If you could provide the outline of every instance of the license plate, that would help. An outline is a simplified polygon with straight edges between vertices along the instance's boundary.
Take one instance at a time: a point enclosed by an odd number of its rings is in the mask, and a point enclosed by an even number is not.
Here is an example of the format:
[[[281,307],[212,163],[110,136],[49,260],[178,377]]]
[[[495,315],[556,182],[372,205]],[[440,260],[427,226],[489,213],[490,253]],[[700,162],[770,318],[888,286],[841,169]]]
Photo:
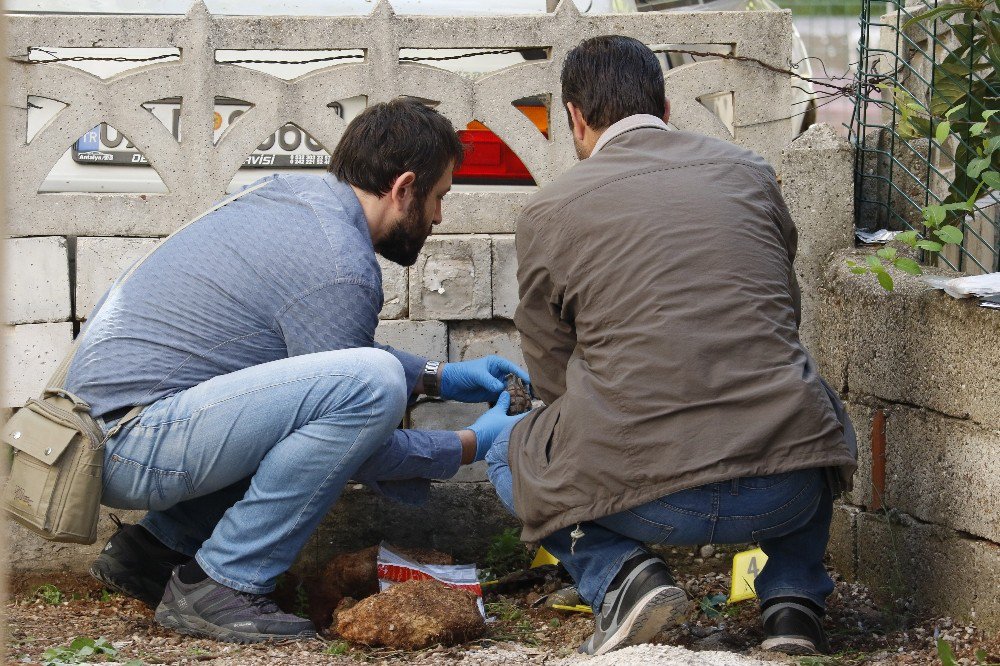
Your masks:
[[[316,140],[296,125],[290,123],[281,127],[254,150],[243,163],[243,168],[324,168],[329,165],[330,156]],[[103,123],[84,134],[72,147],[72,157],[75,162],[83,164],[130,166],[148,166],[148,161],[125,136],[109,125]],[[229,126],[252,107],[248,105],[231,103],[216,103],[213,117],[214,139],[216,143]],[[168,101],[159,101],[142,105],[168,128],[176,139],[180,140],[180,104]],[[343,118],[343,109],[339,103],[329,105],[335,112]]]

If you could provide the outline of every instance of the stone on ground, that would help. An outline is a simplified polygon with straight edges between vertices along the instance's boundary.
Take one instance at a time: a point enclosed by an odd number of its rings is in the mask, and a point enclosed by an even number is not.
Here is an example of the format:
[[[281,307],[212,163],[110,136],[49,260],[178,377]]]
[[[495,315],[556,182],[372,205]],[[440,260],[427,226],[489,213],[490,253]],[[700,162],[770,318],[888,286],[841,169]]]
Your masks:
[[[485,622],[478,608],[476,596],[467,591],[450,587],[432,579],[397,584],[378,594],[358,602],[355,606],[337,613],[336,633],[352,642],[373,646],[381,646],[405,650],[418,650],[437,644],[451,645],[476,638],[485,631]]]

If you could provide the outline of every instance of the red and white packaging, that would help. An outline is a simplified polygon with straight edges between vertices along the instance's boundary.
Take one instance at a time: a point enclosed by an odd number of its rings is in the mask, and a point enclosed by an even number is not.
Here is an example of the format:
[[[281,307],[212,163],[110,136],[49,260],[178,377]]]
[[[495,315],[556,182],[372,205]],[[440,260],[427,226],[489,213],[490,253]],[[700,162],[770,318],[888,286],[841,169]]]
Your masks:
[[[380,588],[383,591],[394,584],[414,580],[436,580],[448,586],[466,590],[476,595],[478,608],[486,618],[482,589],[476,574],[475,564],[444,565],[424,564],[416,563],[389,549],[383,542],[379,548],[377,559],[377,572]]]

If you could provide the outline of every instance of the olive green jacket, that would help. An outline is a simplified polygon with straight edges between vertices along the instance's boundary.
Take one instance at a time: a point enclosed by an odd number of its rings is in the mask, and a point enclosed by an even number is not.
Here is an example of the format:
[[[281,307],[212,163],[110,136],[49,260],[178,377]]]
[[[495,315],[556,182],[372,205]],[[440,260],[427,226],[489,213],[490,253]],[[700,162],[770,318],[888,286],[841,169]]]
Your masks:
[[[520,300],[515,319],[534,389],[546,404],[516,424],[509,445],[516,512],[525,524],[523,538],[532,542],[562,527],[629,509],[673,492],[712,482],[816,467],[853,466],[855,455],[845,440],[844,427],[798,335],[798,288],[792,268],[797,236],[770,166],[756,154],[719,139],[647,126],[626,129],[538,193],[518,219],[516,241]]]

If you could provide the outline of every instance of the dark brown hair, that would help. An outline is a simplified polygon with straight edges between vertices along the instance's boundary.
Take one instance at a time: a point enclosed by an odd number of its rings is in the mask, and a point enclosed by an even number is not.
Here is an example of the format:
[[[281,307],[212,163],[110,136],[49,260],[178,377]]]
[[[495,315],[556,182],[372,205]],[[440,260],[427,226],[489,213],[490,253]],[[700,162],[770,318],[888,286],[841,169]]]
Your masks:
[[[368,192],[381,196],[389,192],[395,179],[406,171],[413,171],[417,177],[414,184],[417,194],[422,198],[426,196],[452,161],[458,167],[464,155],[464,149],[450,121],[438,112],[415,99],[400,98],[389,102],[376,104],[367,108],[350,122],[332,155],[329,169],[338,179]]]
[[[562,103],[572,102],[581,112],[585,121],[594,129],[604,129],[629,115],[646,114],[662,117],[665,111],[665,89],[662,69],[655,55],[646,45],[635,39],[617,35],[606,35],[584,40],[568,54],[561,72]]]

